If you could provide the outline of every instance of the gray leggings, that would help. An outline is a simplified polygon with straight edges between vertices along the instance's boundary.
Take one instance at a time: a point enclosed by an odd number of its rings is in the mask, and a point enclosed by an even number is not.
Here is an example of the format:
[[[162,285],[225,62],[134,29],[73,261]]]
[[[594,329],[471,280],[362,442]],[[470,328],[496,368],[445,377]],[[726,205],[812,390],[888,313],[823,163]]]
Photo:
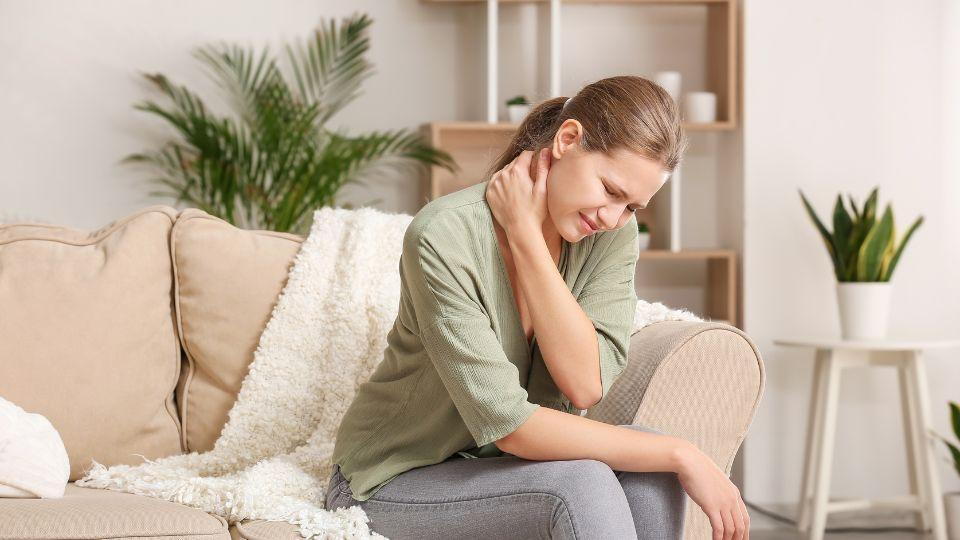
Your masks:
[[[335,463],[326,494],[326,509],[358,505],[369,516],[369,528],[391,540],[416,539],[549,539],[580,540],[681,539],[687,499],[675,473],[615,471],[601,461],[589,459],[541,461],[528,460],[509,454],[500,457],[468,458],[455,454],[443,462],[406,471],[389,482],[366,501],[354,500],[348,483]],[[626,428],[659,433],[655,430],[635,425],[622,425]]]

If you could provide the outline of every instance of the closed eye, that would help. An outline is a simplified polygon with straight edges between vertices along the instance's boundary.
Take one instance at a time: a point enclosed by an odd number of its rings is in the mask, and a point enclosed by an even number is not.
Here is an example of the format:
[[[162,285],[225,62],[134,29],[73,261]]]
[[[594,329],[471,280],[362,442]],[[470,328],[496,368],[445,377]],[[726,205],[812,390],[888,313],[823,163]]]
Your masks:
[[[605,191],[609,194],[613,196],[620,197],[617,193],[613,192],[608,188],[606,183],[604,183]],[[637,208],[633,208],[627,207],[627,209],[634,213],[636,212]]]

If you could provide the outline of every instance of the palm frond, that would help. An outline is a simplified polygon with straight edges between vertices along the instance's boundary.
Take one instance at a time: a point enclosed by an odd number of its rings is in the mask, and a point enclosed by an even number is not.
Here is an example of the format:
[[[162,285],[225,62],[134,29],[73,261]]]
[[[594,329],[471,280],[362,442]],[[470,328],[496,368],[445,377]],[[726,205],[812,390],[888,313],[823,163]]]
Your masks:
[[[322,21],[307,42],[286,46],[287,57],[292,69],[302,101],[320,104],[322,110],[317,119],[318,126],[323,126],[331,117],[359,95],[360,83],[373,74],[372,65],[363,57],[369,49],[367,29],[373,21],[365,14],[356,14],[344,20],[342,30],[336,27],[333,20]]]
[[[344,20],[339,28],[331,21],[322,21],[306,45],[285,46],[294,77],[286,77],[267,48],[258,51],[224,43],[199,47],[193,53],[227,96],[236,116],[214,115],[199,96],[161,74],[144,74],[170,103],[162,104],[147,99],[133,107],[164,120],[178,136],[156,150],[129,154],[121,162],[150,166],[156,173],[150,180],[165,189],[150,194],[163,194],[224,219],[239,226],[306,233],[314,208],[336,204],[337,193],[346,183],[360,183],[375,170],[412,165],[439,166],[455,172],[456,164],[449,154],[426,144],[419,135],[402,130],[381,131],[355,136],[325,128],[328,119],[356,96],[361,81],[372,73],[364,56],[370,46],[366,31],[372,21],[365,15],[356,15]]]

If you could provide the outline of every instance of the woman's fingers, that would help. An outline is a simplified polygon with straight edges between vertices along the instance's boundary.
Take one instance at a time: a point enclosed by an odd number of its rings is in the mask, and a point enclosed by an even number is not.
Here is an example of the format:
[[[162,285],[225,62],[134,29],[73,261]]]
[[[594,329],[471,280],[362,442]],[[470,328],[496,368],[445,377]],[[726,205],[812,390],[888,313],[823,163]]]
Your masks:
[[[719,510],[715,510],[707,514],[713,531],[712,540],[723,540],[724,534],[724,524],[721,518]]]
[[[531,150],[524,150],[515,158],[514,162],[517,167],[524,167],[519,170],[525,170],[529,171],[530,164],[532,159],[533,151]]]
[[[550,164],[550,157],[549,148],[545,147],[538,152],[538,160],[537,175],[534,181],[539,181],[545,178],[548,172]]]
[[[745,533],[745,525],[743,511],[741,508],[739,495],[738,496],[732,509],[732,515],[735,522],[736,530],[734,536],[734,540],[743,540]]]
[[[750,517],[744,502],[741,496],[738,501],[741,509],[742,514],[744,521],[744,540],[749,540],[750,522]]]
[[[723,535],[723,540],[732,540],[736,529],[736,525],[732,515],[733,509],[728,507],[729,508],[723,508],[720,512],[724,528]]]

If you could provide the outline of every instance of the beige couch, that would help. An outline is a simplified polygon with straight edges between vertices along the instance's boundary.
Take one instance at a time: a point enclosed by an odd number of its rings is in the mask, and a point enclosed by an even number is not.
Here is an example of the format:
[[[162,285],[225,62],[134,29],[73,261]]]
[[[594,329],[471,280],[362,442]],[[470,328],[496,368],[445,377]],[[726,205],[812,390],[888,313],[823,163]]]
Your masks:
[[[45,415],[59,431],[71,460],[70,482],[62,499],[0,499],[0,539],[21,538],[289,538],[301,538],[292,524],[255,521],[229,526],[222,518],[179,504],[125,493],[74,486],[92,459],[104,464],[134,464],[164,456],[211,449],[235,399],[259,339],[303,238],[293,234],[239,229],[200,210],[153,205],[92,232],[45,224],[11,224],[0,226],[0,395],[29,411]],[[631,404],[599,404],[587,416],[615,423],[642,423],[692,440],[712,456],[728,473],[759,401],[763,384],[762,361],[754,345],[739,329],[716,323],[662,322],[644,328],[632,337],[629,367],[617,384],[633,385],[639,400]],[[709,528],[698,511],[688,512],[687,538],[709,538]]]

